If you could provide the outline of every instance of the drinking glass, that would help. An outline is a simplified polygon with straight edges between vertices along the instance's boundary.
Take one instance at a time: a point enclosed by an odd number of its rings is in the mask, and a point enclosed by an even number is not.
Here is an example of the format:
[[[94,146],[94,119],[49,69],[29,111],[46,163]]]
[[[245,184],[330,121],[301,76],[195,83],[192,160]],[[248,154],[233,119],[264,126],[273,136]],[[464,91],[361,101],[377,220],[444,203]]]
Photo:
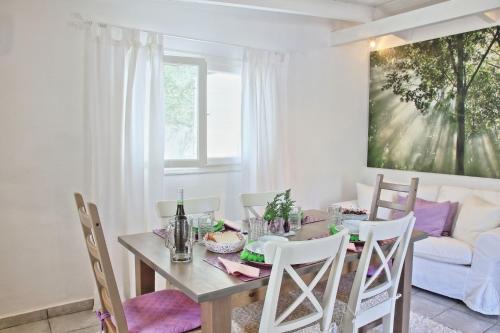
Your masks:
[[[213,227],[214,227],[213,223],[213,219],[208,215],[203,215],[201,216],[196,217],[197,222],[198,240],[201,243],[205,242],[204,241],[204,236],[208,233],[213,231]]]
[[[329,206],[328,206],[327,210],[328,216],[328,220],[329,220],[331,224],[338,225],[340,225],[342,221],[342,208],[340,205],[336,205],[334,204]]]
[[[294,207],[290,213],[289,216],[290,230],[295,231],[300,230],[301,228],[301,207]]]
[[[261,218],[250,218],[248,221],[249,226],[248,233],[248,240],[251,241],[255,241],[259,239],[261,237],[265,235],[266,231],[266,225],[265,221]]]

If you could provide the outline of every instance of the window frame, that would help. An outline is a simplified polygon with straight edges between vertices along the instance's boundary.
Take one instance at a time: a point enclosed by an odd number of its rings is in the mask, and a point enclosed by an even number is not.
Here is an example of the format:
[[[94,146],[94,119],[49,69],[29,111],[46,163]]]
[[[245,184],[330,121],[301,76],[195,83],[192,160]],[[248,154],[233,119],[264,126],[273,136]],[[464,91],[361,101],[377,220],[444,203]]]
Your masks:
[[[198,99],[197,118],[198,122],[197,145],[197,159],[168,159],[164,156],[164,168],[186,168],[203,167],[207,165],[207,73],[208,75],[207,63],[204,58],[163,55],[163,64],[178,64],[193,65],[198,67]]]
[[[164,163],[165,173],[174,175],[178,174],[195,173],[237,171],[241,164],[242,156],[213,157],[211,158],[207,157],[208,149],[208,139],[207,124],[208,122],[207,85],[209,69],[218,72],[236,73],[241,75],[241,64],[236,65],[229,62],[220,64],[220,60],[212,64],[213,60],[209,57],[205,57],[196,55],[175,55],[165,54],[163,57],[163,64],[179,64],[194,65],[198,66],[198,150],[198,159],[170,159],[164,158]],[[241,114],[241,107],[239,111]]]

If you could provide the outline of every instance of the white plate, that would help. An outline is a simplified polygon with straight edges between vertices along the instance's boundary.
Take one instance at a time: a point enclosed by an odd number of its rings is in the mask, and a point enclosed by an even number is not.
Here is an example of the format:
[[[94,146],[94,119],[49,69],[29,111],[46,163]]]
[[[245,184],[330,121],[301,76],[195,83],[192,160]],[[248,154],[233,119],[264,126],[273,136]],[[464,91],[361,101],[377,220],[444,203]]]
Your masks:
[[[246,245],[245,248],[249,251],[259,254],[263,255],[264,253],[264,247],[265,243],[272,241],[275,242],[288,242],[289,240],[288,238],[280,236],[271,235],[267,235],[261,237],[256,241]]]

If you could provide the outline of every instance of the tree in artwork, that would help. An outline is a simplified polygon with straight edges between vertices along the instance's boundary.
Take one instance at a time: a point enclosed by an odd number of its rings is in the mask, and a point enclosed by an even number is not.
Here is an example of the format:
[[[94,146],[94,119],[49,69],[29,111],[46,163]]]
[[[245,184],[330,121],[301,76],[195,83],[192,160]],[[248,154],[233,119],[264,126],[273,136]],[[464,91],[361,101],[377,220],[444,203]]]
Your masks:
[[[468,138],[486,131],[497,134],[493,141],[494,149],[498,149],[500,138],[500,26],[459,34],[371,53],[371,67],[383,72],[383,79],[375,92],[390,91],[403,103],[412,103],[417,112],[424,116],[434,112],[444,112],[456,128],[454,143],[450,148],[454,150],[454,169],[451,173],[462,175],[466,174],[465,149],[472,149],[465,146]],[[370,112],[380,112],[371,108]]]

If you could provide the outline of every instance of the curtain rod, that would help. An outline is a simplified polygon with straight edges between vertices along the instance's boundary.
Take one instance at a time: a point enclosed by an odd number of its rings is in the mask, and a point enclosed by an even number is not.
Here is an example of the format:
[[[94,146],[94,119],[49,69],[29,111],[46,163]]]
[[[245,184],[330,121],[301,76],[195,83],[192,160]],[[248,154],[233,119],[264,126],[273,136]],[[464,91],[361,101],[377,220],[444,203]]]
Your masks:
[[[128,29],[146,32],[151,33],[157,33],[164,37],[168,37],[182,39],[190,41],[206,43],[213,44],[217,44],[231,47],[235,47],[243,49],[247,48],[258,49],[278,53],[284,53],[287,51],[281,51],[265,49],[251,47],[239,44],[210,40],[205,40],[196,38],[166,33],[156,31],[137,28],[96,21],[84,19],[80,13],[71,13],[72,18],[79,21],[75,23],[85,24],[88,25],[97,24],[103,27],[113,27],[123,29]]]

